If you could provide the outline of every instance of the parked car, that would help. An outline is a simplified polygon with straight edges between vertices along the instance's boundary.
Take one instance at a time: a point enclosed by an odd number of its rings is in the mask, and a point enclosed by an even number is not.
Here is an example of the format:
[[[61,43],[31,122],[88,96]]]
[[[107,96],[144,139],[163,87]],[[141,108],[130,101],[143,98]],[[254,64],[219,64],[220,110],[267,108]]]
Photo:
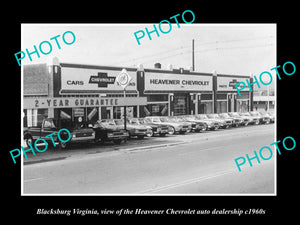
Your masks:
[[[250,120],[249,124],[253,124],[257,125],[260,124],[260,117],[258,116],[253,116],[248,112],[243,112],[239,113],[241,116],[248,117],[250,118]]]
[[[47,118],[42,121],[41,126],[24,128],[24,138],[28,147],[29,144],[33,145],[33,142],[37,139],[42,138],[47,141],[51,142],[51,137],[46,137],[46,136],[63,128],[65,128],[69,130],[71,134],[71,139],[67,142],[60,142],[56,134],[52,136],[55,141],[59,143],[60,148],[65,149],[70,143],[81,142],[89,142],[94,141],[95,135],[94,130],[85,123],[77,124],[74,123],[70,120],[59,120],[52,118]],[[61,136],[64,135],[66,136],[68,134],[61,133]]]
[[[205,122],[207,125],[207,130],[218,130],[220,126],[220,123],[217,121],[213,119],[208,118],[205,114],[199,114],[195,115],[195,118],[200,121]]]
[[[270,117],[270,123],[274,123],[275,121],[275,113],[273,112],[260,112],[260,114],[265,115],[269,115]]]
[[[141,124],[139,120],[137,119],[139,118],[127,118],[127,124],[133,125],[133,126],[135,125],[145,127],[147,129],[146,134],[147,137],[149,137],[153,136],[153,131],[151,126],[145,124]]]
[[[188,131],[188,126],[183,126],[183,125],[176,122],[169,121],[168,117],[148,116],[150,117],[145,117],[145,119],[147,119],[151,120],[152,123],[157,124],[167,125],[169,127],[169,131],[168,133],[172,135],[173,134],[178,133],[183,134]]]
[[[182,117],[176,116],[171,116],[169,117],[168,117],[170,121],[176,122],[183,125],[184,126],[186,126],[187,124],[188,128],[187,132],[191,132],[193,128],[194,125],[195,127],[196,123],[186,121],[181,118]]]
[[[161,124],[157,124],[152,122],[151,119],[145,118],[138,118],[138,120],[140,124],[150,126],[152,129],[152,136],[157,135],[162,136],[160,137],[166,136],[167,133],[168,135],[169,130],[169,126]]]
[[[233,126],[237,127],[242,125],[243,123],[243,119],[238,117],[230,117],[228,113],[220,113],[219,116],[224,119],[232,119],[233,121],[232,127]]]
[[[259,118],[259,123],[262,124],[269,124],[271,119],[269,115],[265,114],[265,115],[260,114],[258,111],[253,111],[249,112],[251,116],[254,116]]]
[[[196,119],[195,118],[193,115],[182,115],[178,117],[182,118],[184,121],[191,122],[192,122],[192,131],[197,132],[199,132],[203,130],[206,130],[206,126],[208,126],[204,123],[206,122],[202,122]]]
[[[126,126],[126,130],[127,130],[129,134],[129,138],[133,137],[137,137],[139,139],[143,139],[146,135],[147,137],[147,129],[149,129],[149,128],[143,125],[132,124],[127,121]],[[120,129],[124,129],[124,120],[122,119],[104,119],[100,121],[109,121],[113,120],[115,123],[119,128]]]
[[[208,118],[213,119],[219,122],[220,123],[220,127],[224,129],[225,129],[232,126],[233,124],[233,119],[228,118],[226,119],[222,118],[217,114],[206,114]]]
[[[95,141],[96,143],[100,142],[103,143],[109,141],[111,141],[115,143],[115,144],[119,144],[123,141],[126,141],[129,136],[128,132],[123,129],[121,129],[117,126],[113,120],[103,121],[98,120],[94,125],[93,128],[95,132]]]
[[[228,115],[233,118],[239,118],[243,120],[243,121],[242,125],[246,126],[253,121],[249,116],[242,116],[238,113],[236,112],[229,112]]]

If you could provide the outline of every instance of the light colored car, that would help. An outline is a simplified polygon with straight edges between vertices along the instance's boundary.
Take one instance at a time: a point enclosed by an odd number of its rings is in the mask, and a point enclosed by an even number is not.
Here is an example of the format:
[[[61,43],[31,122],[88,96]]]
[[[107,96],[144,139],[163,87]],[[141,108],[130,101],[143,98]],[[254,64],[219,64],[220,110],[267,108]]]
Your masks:
[[[248,112],[244,112],[242,113],[238,113],[242,116],[251,118],[250,119],[250,120],[249,124],[253,124],[257,125],[260,124],[260,117],[258,116],[253,116]]]
[[[203,130],[206,130],[206,126],[208,126],[204,123],[206,122],[202,122],[196,119],[195,118],[193,115],[182,115],[178,117],[182,118],[184,121],[191,122],[192,124],[192,131],[197,132],[199,132]]]
[[[243,123],[241,123],[245,126],[246,126],[253,121],[252,120],[249,116],[241,116],[239,113],[235,112],[229,112],[228,115],[233,118],[239,118],[243,120]]]
[[[208,118],[205,114],[199,114],[195,115],[195,118],[200,121],[205,122],[207,126],[207,130],[218,130],[220,126],[220,123],[217,121],[213,119]]]
[[[142,126],[146,127],[147,131],[147,136],[149,137],[153,136],[153,131],[151,126],[144,124],[141,123],[138,118],[127,118],[127,124],[133,125]]]
[[[220,127],[224,129],[225,129],[232,126],[233,124],[233,119],[227,118],[228,119],[222,118],[217,114],[206,114],[208,118],[213,119],[219,122],[220,123]]]
[[[250,111],[252,112],[248,112],[253,116],[259,117],[260,123],[261,124],[269,124],[271,120],[271,117],[267,114],[262,114],[257,111]]]
[[[188,126],[183,126],[183,125],[176,122],[169,121],[168,117],[150,116],[149,117],[145,117],[145,119],[149,120],[153,123],[156,124],[160,124],[167,125],[169,127],[169,131],[168,133],[172,135],[173,134],[178,133],[183,134],[188,131]]]
[[[130,124],[127,120],[126,126],[126,130],[127,130],[129,134],[129,138],[132,137],[137,137],[139,139],[143,139],[146,135],[147,137],[147,131],[148,127],[142,125],[138,125]],[[114,121],[114,122],[120,129],[124,129],[124,120],[122,119],[102,119],[101,122],[110,122]]]
[[[233,121],[232,127],[233,126],[237,127],[243,125],[244,120],[242,118],[236,117],[230,117],[228,113],[221,113],[218,115],[222,118],[227,119],[232,119]]]

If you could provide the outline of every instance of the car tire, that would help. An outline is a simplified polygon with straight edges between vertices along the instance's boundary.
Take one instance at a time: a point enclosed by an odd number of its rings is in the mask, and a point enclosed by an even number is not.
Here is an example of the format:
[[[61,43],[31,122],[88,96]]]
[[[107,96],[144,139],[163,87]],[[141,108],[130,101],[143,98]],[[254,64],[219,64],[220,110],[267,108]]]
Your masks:
[[[150,137],[154,136],[154,133],[151,129],[151,133],[147,133],[147,137]]]
[[[63,142],[59,141],[59,148],[62,149],[66,149],[68,145],[67,142]]]
[[[29,147],[29,143],[30,143],[32,147],[34,141],[32,137],[30,136],[28,136],[25,140],[27,147]]]
[[[255,123],[255,125],[259,125],[260,123],[260,121],[258,119]]]
[[[175,128],[173,127],[169,127],[169,132],[167,132],[171,135],[174,135],[175,133]]]

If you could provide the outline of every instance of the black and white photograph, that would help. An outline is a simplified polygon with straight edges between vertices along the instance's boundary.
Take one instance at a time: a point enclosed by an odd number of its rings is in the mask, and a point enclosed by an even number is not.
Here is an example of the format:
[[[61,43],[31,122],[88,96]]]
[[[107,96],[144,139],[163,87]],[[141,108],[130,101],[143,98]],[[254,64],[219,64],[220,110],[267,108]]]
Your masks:
[[[23,89],[22,94],[23,145],[25,152],[22,162],[22,190],[24,195],[276,195],[276,155],[268,148],[260,149],[275,142],[276,106],[276,72],[272,68],[276,67],[276,24],[213,24],[173,23],[166,21],[158,25],[144,24],[22,24],[22,50],[18,59],[22,64]],[[291,72],[292,65],[286,65],[287,71]],[[68,129],[69,133],[59,130]]]
[[[2,185],[5,189],[4,216],[11,219],[19,217],[30,223],[40,222],[71,223],[71,219],[85,223],[98,223],[139,219],[143,222],[153,218],[158,224],[164,216],[170,224],[171,218],[188,223],[190,219],[212,223],[214,219],[238,219],[257,222],[283,218],[291,219],[299,211],[296,205],[298,162],[297,164],[296,136],[298,128],[297,89],[297,34],[294,5],[286,3],[264,5],[251,2],[242,2],[238,4],[214,2],[209,6],[199,2],[187,6],[177,3],[156,4],[152,2],[124,3],[114,2],[112,6],[103,2],[94,3],[88,2],[70,2],[66,8],[62,2],[46,2],[35,5],[29,3],[8,8],[3,20],[3,61],[2,98],[3,162],[5,178]]]

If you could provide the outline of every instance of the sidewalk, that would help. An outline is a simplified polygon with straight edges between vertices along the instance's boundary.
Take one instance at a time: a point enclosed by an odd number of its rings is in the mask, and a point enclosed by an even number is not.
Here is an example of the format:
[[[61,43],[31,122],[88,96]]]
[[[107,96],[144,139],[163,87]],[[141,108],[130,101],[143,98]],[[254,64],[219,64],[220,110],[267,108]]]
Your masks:
[[[133,139],[129,140],[125,143],[123,142],[119,145],[108,142],[103,145],[99,144],[91,143],[79,143],[73,144],[66,149],[59,149],[59,146],[53,147],[52,144],[48,144],[48,149],[44,152],[35,151],[35,155],[32,154],[32,151],[27,152],[27,160],[24,156],[23,159],[24,165],[28,165],[31,164],[57,160],[63,160],[72,157],[77,157],[84,156],[90,154],[95,154],[109,152],[122,152],[131,151],[142,150],[159,147],[163,147],[183,143],[185,141],[175,140],[171,137],[147,137],[142,140]],[[42,145],[40,148],[43,149]]]

